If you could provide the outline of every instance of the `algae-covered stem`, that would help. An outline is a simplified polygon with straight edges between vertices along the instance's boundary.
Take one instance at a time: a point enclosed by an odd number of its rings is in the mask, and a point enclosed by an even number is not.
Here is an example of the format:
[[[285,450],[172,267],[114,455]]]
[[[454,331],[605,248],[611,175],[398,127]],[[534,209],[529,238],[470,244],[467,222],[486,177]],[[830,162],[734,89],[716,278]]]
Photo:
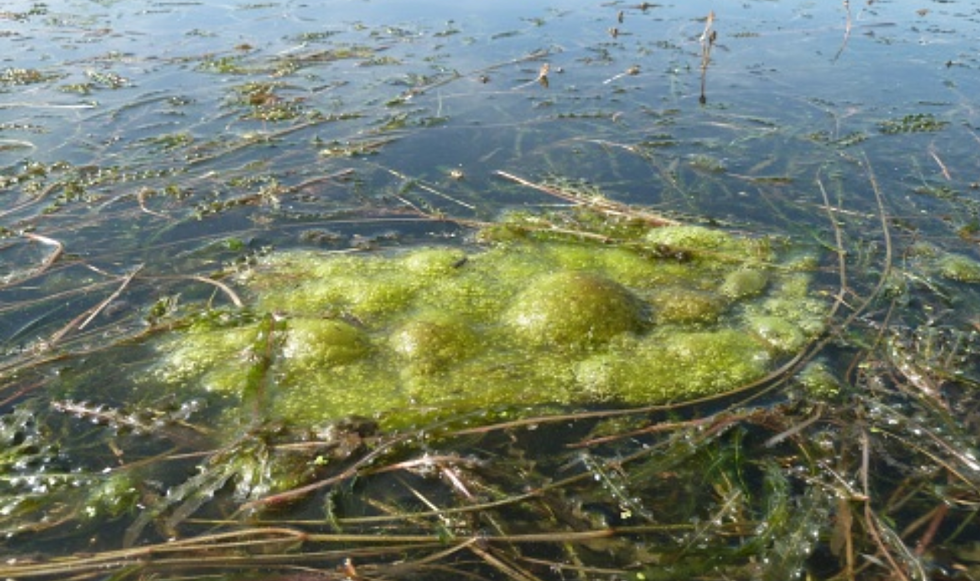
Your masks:
[[[532,188],[545,193],[576,204],[588,203],[591,208],[608,215],[623,216],[638,219],[654,227],[679,226],[681,222],[654,213],[638,210],[617,202],[600,197],[585,199],[580,195],[547,185],[533,182],[502,170],[495,170],[494,174],[524,186]]]

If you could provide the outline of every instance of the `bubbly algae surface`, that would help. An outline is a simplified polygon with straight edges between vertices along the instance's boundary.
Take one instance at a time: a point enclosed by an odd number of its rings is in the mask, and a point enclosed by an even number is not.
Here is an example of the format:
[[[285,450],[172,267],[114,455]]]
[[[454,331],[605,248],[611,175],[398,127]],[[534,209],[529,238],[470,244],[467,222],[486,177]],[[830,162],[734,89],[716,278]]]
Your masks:
[[[707,228],[681,226],[655,229],[627,244],[609,245],[579,240],[545,240],[522,236],[471,251],[455,247],[434,247],[387,253],[282,252],[267,256],[240,280],[253,294],[253,316],[234,326],[199,325],[161,345],[166,355],[156,374],[174,385],[195,385],[239,399],[261,374],[272,413],[294,421],[324,421],[351,415],[379,417],[387,426],[403,426],[427,419],[498,407],[607,402],[631,405],[679,401],[725,392],[759,379],[821,330],[827,305],[811,293],[809,276],[787,261],[780,261],[771,241],[740,238]]]

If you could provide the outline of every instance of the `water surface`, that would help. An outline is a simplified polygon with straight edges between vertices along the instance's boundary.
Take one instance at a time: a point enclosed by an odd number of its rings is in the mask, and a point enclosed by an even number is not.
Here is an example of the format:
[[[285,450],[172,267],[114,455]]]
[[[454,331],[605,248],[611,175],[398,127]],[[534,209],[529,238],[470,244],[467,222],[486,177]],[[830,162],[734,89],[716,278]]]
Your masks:
[[[223,280],[264,253],[291,248],[384,251],[419,245],[471,242],[473,221],[491,221],[516,208],[544,211],[566,203],[502,177],[497,171],[593,193],[687,221],[749,235],[806,242],[825,250],[815,275],[833,296],[840,279],[836,251],[843,246],[850,276],[838,297],[847,313],[840,325],[969,334],[978,328],[976,281],[944,278],[929,260],[948,252],[976,261],[980,181],[978,121],[980,10],[967,1],[816,2],[794,1],[632,3],[577,0],[558,4],[364,1],[300,2],[157,2],[110,1],[6,2],[0,10],[0,409],[15,424],[19,408],[65,402],[60,374],[100,367],[102,386],[88,382],[84,398],[124,407],[133,379],[131,362],[147,356],[137,348],[121,359],[97,360],[99,350],[147,333],[162,315],[233,306],[227,292],[194,276]],[[884,333],[869,332],[858,340],[833,342],[819,357],[857,387],[874,383],[855,376],[857,353],[875,349]],[[952,374],[975,382],[975,350],[939,342],[909,349],[932,362],[968,361]],[[860,435],[846,433],[847,420],[813,424],[856,458]],[[104,436],[86,432],[100,450],[83,463],[86,471],[127,464],[105,453]],[[738,498],[702,492],[699,518],[707,520]],[[54,544],[31,545],[28,538],[0,554],[62,554]],[[130,457],[150,457],[169,448],[142,442]],[[897,365],[900,386],[917,385],[908,366]],[[526,562],[495,570],[521,580]],[[950,424],[969,427],[969,402]],[[13,539],[30,517],[3,526]],[[961,504],[976,507],[976,490],[966,487]],[[976,475],[964,468],[950,479],[976,483]],[[818,518],[831,509],[806,496]],[[968,518],[958,539],[978,536]],[[825,411],[800,411],[802,425]],[[102,539],[92,547],[108,550],[119,544]],[[67,553],[95,550],[79,541]],[[969,432],[961,449],[976,446]],[[597,483],[609,474],[592,468]],[[895,511],[906,523],[919,517]],[[14,508],[17,492],[3,493]],[[824,528],[819,543],[832,545]],[[793,549],[808,556],[811,544]]]

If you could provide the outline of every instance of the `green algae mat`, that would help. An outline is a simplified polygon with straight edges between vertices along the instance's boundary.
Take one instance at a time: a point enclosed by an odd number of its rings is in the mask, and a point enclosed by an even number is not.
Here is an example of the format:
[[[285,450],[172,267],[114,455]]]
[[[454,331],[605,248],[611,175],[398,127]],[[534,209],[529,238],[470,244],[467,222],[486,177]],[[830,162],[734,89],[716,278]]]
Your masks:
[[[738,236],[700,226],[673,225],[632,229],[629,237],[613,243],[583,235],[558,237],[523,231],[517,222],[494,225],[477,236],[483,243],[466,247],[436,246],[399,251],[323,253],[300,251],[270,253],[238,278],[251,297],[250,315],[234,325],[212,318],[160,343],[161,359],[152,376],[180,390],[192,385],[242,401],[260,396],[262,409],[288,421],[307,423],[356,416],[375,417],[391,428],[472,411],[551,404],[609,403],[634,406],[683,401],[731,392],[762,378],[820,334],[830,305],[810,288],[814,257],[765,238]]]

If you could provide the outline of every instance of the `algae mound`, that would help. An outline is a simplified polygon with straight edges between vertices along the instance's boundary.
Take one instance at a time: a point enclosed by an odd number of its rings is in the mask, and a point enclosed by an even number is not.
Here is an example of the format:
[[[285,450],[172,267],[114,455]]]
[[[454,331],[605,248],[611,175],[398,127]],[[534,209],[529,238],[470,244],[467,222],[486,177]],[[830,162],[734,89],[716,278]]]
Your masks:
[[[642,302],[622,285],[605,277],[578,271],[560,271],[544,275],[532,281],[529,287],[520,293],[505,314],[505,320],[516,336],[532,345],[575,349],[602,344],[622,333],[639,331],[643,326]]]
[[[640,404],[685,400],[725,392],[759,379],[821,331],[826,304],[812,296],[810,277],[795,263],[780,263],[771,243],[692,225],[652,229],[622,244],[602,244],[584,239],[547,239],[531,235],[514,236],[468,252],[459,247],[434,247],[387,253],[324,253],[292,251],[269,254],[239,280],[253,295],[253,315],[237,325],[199,325],[161,344],[165,356],[155,375],[176,387],[189,384],[238,399],[256,373],[256,360],[262,360],[270,412],[292,421],[315,422],[355,415],[377,417],[389,428],[486,408],[600,402]]]
[[[393,350],[404,358],[407,364],[413,367],[415,371],[424,374],[433,373],[446,369],[454,363],[463,360],[475,350],[476,334],[465,321],[455,319],[443,313],[423,314],[412,317],[404,324],[397,328],[391,336],[390,345]]]

